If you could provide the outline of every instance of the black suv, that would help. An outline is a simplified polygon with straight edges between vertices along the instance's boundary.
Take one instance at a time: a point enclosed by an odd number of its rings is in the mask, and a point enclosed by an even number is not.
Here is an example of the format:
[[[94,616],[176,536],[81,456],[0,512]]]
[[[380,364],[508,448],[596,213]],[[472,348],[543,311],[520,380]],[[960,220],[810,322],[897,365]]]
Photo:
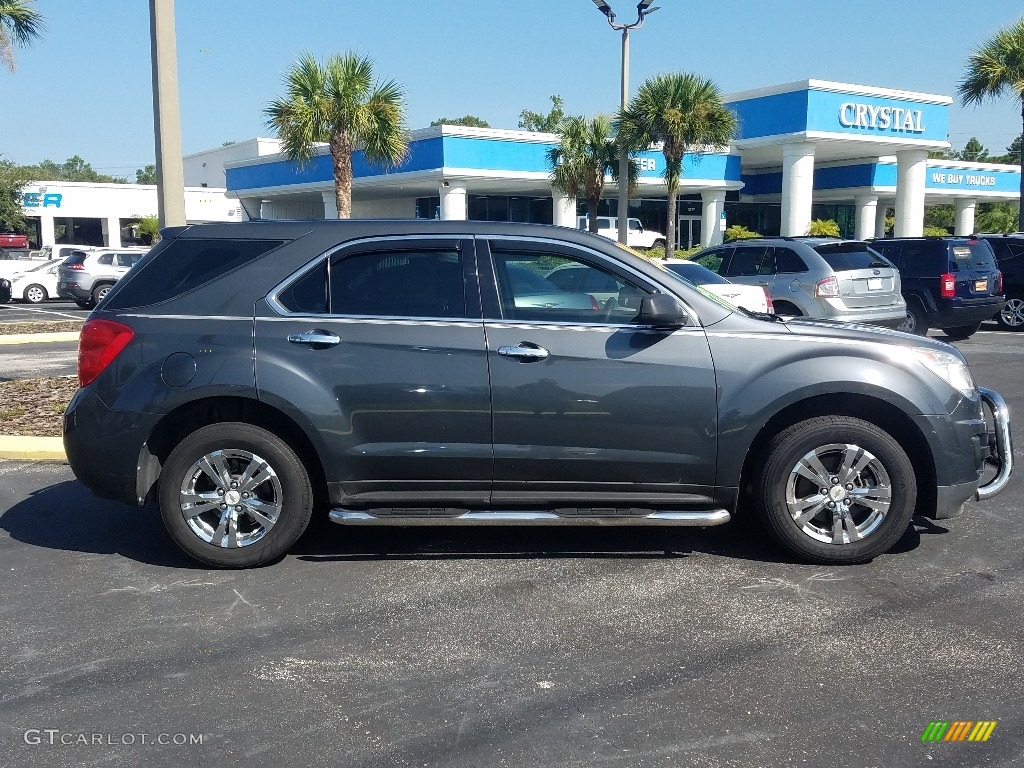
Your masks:
[[[996,393],[976,388],[960,351],[944,343],[866,327],[754,314],[724,302],[605,239],[563,228],[490,222],[349,220],[196,225],[172,230],[111,289],[80,332],[79,389],[64,415],[64,443],[73,472],[97,494],[137,504],[155,497],[169,534],[188,554],[215,566],[244,568],[283,556],[307,526],[314,509],[330,508],[330,519],[346,525],[715,525],[752,510],[776,540],[803,558],[826,563],[861,562],[887,550],[902,536],[915,512],[939,518],[956,515],[968,499],[989,497],[1005,486],[1013,461],[1005,405]],[[565,266],[596,273],[602,299],[579,289],[562,290],[544,276]],[[996,476],[981,476],[995,444]],[[988,430],[983,402],[994,410],[996,429]]]
[[[1017,233],[1010,235],[978,235],[979,239],[986,241],[993,248],[998,266],[1003,276],[1003,287],[1006,299],[1005,307],[994,317],[1002,328],[1015,331],[1024,329],[1024,234]]]
[[[992,249],[987,242],[973,237],[921,237],[917,238],[891,238],[870,240],[872,247],[897,267],[900,273],[903,293],[907,307],[907,321],[898,329],[924,336],[929,328],[940,328],[950,339],[959,340],[969,338],[979,329],[981,323],[999,313],[1004,306],[1002,279]]]

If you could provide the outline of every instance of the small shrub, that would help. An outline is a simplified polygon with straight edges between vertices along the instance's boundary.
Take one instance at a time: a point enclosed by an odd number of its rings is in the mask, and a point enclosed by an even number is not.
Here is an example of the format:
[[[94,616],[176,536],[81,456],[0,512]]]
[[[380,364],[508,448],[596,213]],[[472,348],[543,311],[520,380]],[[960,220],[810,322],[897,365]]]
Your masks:
[[[808,235],[826,237],[840,237],[840,230],[838,224],[832,220],[812,220],[806,233]]]
[[[951,234],[948,229],[942,227],[932,226],[925,226],[923,229],[923,236],[928,237],[945,237]]]
[[[741,225],[732,225],[727,227],[724,234],[724,242],[730,242],[736,240],[748,239],[762,237],[759,233],[754,232]]]

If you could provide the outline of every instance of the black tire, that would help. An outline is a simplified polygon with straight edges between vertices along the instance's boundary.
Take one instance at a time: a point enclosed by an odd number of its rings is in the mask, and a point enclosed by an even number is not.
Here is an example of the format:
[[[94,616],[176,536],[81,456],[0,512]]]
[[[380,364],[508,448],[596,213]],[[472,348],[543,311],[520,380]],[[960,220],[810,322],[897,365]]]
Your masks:
[[[206,426],[193,432],[174,448],[161,470],[159,494],[161,516],[172,539],[188,554],[204,563],[220,568],[247,568],[273,562],[286,554],[308,526],[313,506],[313,495],[308,473],[299,458],[286,442],[266,430],[249,424],[228,422]],[[186,495],[201,495],[213,500],[184,508]],[[222,480],[216,480],[199,465],[204,459]],[[244,483],[249,468],[254,468],[255,484]],[[250,496],[242,495],[247,485]]]
[[[22,295],[25,302],[32,304],[39,304],[45,301],[49,296],[44,286],[37,284],[31,284],[25,288]]]
[[[906,453],[892,436],[872,423],[852,417],[834,415],[811,418],[785,429],[772,439],[756,485],[758,516],[765,528],[779,544],[802,559],[812,562],[837,565],[865,562],[890,549],[908,529],[916,504],[917,490],[914,469]],[[822,479],[823,487],[818,489],[809,476],[796,471],[801,467],[817,477],[822,473],[806,461],[813,454],[829,476]],[[870,458],[860,471],[843,476],[842,463],[844,459],[860,459],[869,454]]]
[[[794,317],[802,317],[803,313],[792,303],[785,301],[778,302],[773,302],[775,315]]]
[[[1011,296],[1006,298],[1006,303],[1003,310],[995,316],[995,318],[1000,327],[1005,330],[1018,331],[1024,330],[1024,297],[1018,296]]]
[[[979,323],[963,326],[942,329],[943,333],[951,340],[963,340],[967,339],[976,333],[979,329],[981,324]]]
[[[91,307],[94,307],[99,304],[113,286],[112,284],[102,284],[95,287],[92,292],[91,303]]]
[[[923,336],[927,334],[928,329],[926,312],[917,299],[906,299],[907,311],[905,322],[896,328],[904,332]]]
[[[664,249],[667,244],[665,239],[658,238],[653,244],[652,248],[659,248]]]

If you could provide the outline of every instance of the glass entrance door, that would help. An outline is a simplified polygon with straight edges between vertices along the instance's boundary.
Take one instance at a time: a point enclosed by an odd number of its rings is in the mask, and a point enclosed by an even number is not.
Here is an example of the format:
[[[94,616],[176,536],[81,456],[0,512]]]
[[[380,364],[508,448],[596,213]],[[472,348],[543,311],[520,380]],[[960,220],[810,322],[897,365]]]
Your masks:
[[[701,236],[702,220],[701,216],[679,215],[676,231],[676,248],[681,249],[689,249],[701,245]]]

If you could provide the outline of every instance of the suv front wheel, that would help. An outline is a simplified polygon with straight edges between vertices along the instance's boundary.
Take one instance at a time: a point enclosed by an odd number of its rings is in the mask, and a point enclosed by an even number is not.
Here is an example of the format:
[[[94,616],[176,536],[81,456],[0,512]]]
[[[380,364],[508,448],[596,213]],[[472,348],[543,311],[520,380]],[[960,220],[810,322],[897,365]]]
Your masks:
[[[244,423],[219,423],[200,428],[187,437],[171,452],[161,472],[159,490],[160,511],[167,530],[176,543],[191,556],[212,566],[236,568],[257,566],[274,561],[285,555],[309,524],[313,495],[307,471],[298,457],[288,444],[269,431]]]
[[[915,507],[917,491],[914,470],[908,456],[894,438],[874,424],[852,417],[834,415],[811,418],[783,430],[771,440],[757,487],[759,491],[759,516],[764,526],[782,546],[802,558],[825,564],[851,564],[865,562],[890,549],[908,528]]]

